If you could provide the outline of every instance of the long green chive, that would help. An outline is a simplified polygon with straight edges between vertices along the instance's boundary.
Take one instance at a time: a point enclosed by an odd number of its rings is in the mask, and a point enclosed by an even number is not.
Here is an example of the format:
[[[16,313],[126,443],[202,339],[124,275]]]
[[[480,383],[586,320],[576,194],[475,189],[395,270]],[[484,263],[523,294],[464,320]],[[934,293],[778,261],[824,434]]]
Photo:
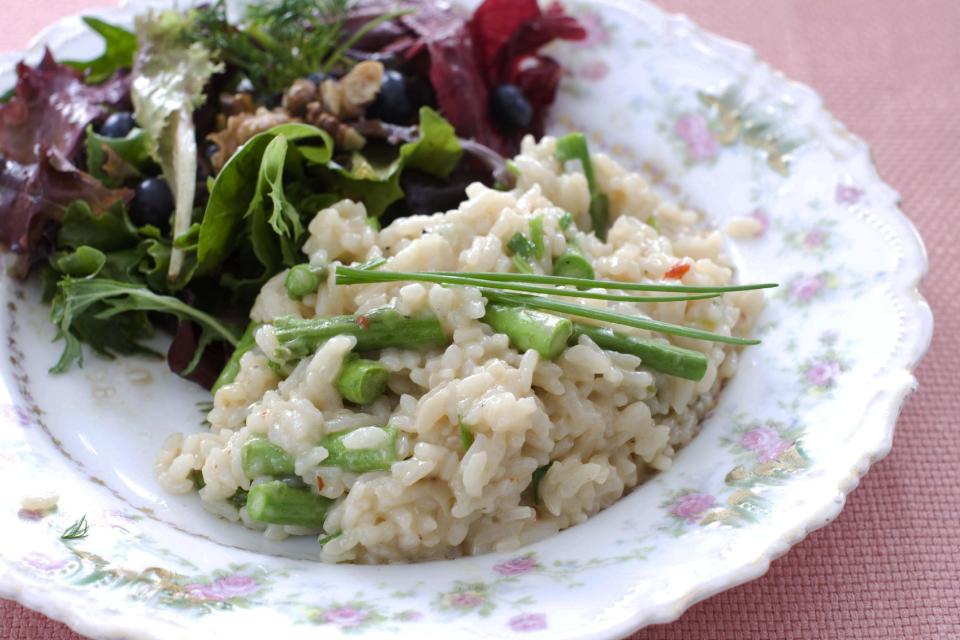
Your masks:
[[[470,286],[479,288],[488,287],[531,294],[554,295],[564,297],[573,297],[639,303],[679,302],[717,298],[721,293],[717,292],[697,293],[693,295],[671,296],[633,296],[533,286],[508,282],[489,282],[472,274],[458,275],[453,272],[440,274],[439,272],[402,272],[380,271],[374,272],[358,270],[350,267],[338,266],[337,271],[337,285],[346,285],[404,281],[415,281],[449,285]],[[604,286],[605,282],[593,280],[595,287]],[[521,277],[524,274],[503,274]],[[578,278],[570,278],[574,280],[584,281]]]
[[[492,272],[460,272],[434,271],[425,273],[432,275],[466,277],[498,282],[508,282],[574,286],[578,287],[611,289],[635,291],[652,291],[702,293],[722,293],[753,290],[778,287],[776,283],[712,286],[673,285],[650,283],[635,283],[538,274],[523,274]]]

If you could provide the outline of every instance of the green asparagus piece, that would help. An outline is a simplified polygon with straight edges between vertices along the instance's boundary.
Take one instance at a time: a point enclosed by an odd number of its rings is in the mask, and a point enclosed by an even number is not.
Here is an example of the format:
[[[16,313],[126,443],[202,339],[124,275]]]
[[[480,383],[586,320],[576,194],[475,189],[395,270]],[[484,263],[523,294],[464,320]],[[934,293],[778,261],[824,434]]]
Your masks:
[[[601,193],[597,184],[586,138],[583,134],[578,132],[569,134],[557,139],[556,146],[558,159],[562,162],[575,159],[580,161],[588,186],[590,194],[590,200],[589,211],[594,232],[600,240],[605,240],[609,224],[609,200],[606,194]]]
[[[644,365],[656,371],[681,378],[697,381],[701,380],[705,374],[708,364],[706,356],[700,352],[675,346],[668,343],[643,339],[619,333],[608,329],[574,322],[572,340],[576,340],[581,335],[586,335],[600,347],[609,350],[639,356]]]
[[[600,240],[606,241],[609,224],[609,199],[607,194],[598,192],[591,195],[589,208],[589,212],[594,232]]]
[[[573,331],[573,324],[569,319],[520,307],[489,303],[482,321],[489,325],[497,332],[507,335],[512,345],[520,351],[535,349],[543,358],[552,359],[556,357],[565,349]]]
[[[381,363],[371,360],[358,358],[351,355],[346,359],[336,382],[336,386],[342,397],[351,402],[362,405],[372,403],[384,393],[389,376],[389,371]]]
[[[306,264],[300,264],[291,267],[286,276],[284,282],[285,287],[290,298],[294,300],[300,300],[305,296],[316,291],[320,284],[321,278],[315,269]]]
[[[251,487],[247,497],[246,506],[248,515],[253,519],[265,523],[300,526],[314,528],[321,528],[328,509],[333,504],[333,500],[314,494],[308,488],[295,488],[280,480],[276,480]]]
[[[236,346],[230,358],[214,383],[210,393],[215,394],[218,389],[225,385],[233,382],[240,370],[240,361],[243,355],[252,349],[256,346],[254,335],[257,328],[261,325],[252,321],[247,327]]]
[[[280,318],[274,321],[278,346],[274,359],[284,361],[300,359],[311,355],[320,344],[337,335],[351,335],[357,338],[356,350],[361,352],[391,347],[414,349],[447,345],[449,341],[435,315],[423,314],[410,317],[404,316],[392,308],[381,308],[362,316],[347,315],[323,318],[299,319],[290,317]]]
[[[638,315],[617,312],[604,309],[569,303],[544,297],[509,293],[492,289],[480,288],[481,294],[490,302],[584,318],[663,333],[728,344],[743,345],[760,344],[759,340],[715,333],[699,328],[673,324]]]
[[[293,458],[279,446],[264,438],[253,438],[244,443],[241,449],[241,465],[246,476],[252,480],[263,476],[283,476],[295,474]]]
[[[323,466],[335,466],[347,471],[361,473],[376,470],[384,470],[389,469],[391,464],[397,460],[396,444],[398,431],[395,427],[385,427],[389,440],[384,447],[364,449],[349,449],[344,443],[344,438],[353,430],[329,434],[322,439],[320,444],[328,451],[328,456],[323,462]]]
[[[594,279],[595,275],[594,269],[588,259],[586,259],[576,246],[570,243],[564,253],[554,262],[553,269],[553,275],[563,277],[569,277],[590,279]]]

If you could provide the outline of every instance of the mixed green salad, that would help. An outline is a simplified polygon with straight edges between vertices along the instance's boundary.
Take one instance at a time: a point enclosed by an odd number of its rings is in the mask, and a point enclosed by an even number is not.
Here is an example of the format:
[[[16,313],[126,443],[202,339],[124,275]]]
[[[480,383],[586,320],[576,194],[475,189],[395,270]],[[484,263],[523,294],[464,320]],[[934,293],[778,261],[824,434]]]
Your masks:
[[[455,207],[470,182],[509,185],[512,177],[505,158],[515,154],[523,134],[542,135],[545,115],[556,95],[562,68],[539,50],[554,39],[582,39],[586,33],[558,4],[542,11],[535,0],[485,0],[471,16],[436,1],[279,0],[251,3],[243,15],[231,15],[224,0],[217,0],[183,12],[153,12],[138,17],[131,31],[93,17],[84,20],[104,41],[103,53],[92,60],[57,60],[48,50],[37,65],[18,64],[16,84],[0,103],[0,242],[14,257],[11,268],[18,277],[39,272],[64,351],[52,370],[59,373],[83,362],[84,344],[102,355],[153,353],[148,340],[160,330],[174,334],[166,357],[173,371],[210,388],[246,334],[249,310],[262,284],[291,266],[291,296],[317,276],[301,265],[305,226],[318,210],[346,197],[364,203],[374,227],[401,216]],[[605,205],[600,194],[590,210],[598,236],[605,232]]]

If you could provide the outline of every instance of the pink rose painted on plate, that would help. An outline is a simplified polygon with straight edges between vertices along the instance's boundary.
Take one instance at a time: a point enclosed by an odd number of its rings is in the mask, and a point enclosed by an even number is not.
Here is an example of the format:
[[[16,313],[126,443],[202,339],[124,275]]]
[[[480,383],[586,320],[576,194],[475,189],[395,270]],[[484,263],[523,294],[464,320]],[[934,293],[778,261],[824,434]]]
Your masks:
[[[524,632],[539,631],[547,628],[546,614],[540,613],[526,613],[514,616],[508,621],[508,625],[513,631]]]
[[[22,558],[24,563],[36,569],[47,572],[57,571],[67,565],[70,561],[68,558],[53,558],[41,553],[30,553]]]
[[[761,426],[749,430],[743,434],[740,443],[744,448],[755,453],[759,463],[770,462],[777,459],[781,453],[789,449],[791,443],[784,439],[772,428],[765,426]]]
[[[198,600],[222,602],[235,598],[244,597],[252,594],[258,590],[259,586],[255,580],[246,576],[235,575],[219,579],[209,583],[198,583],[186,585],[185,590],[190,597]]]
[[[685,142],[688,154],[695,160],[706,160],[714,157],[718,151],[719,145],[710,129],[706,118],[699,114],[688,114],[680,117],[676,122],[674,129],[677,136]]]
[[[527,573],[533,570],[537,567],[537,563],[533,556],[524,556],[514,558],[506,562],[495,565],[492,570],[504,576],[515,576]]]
[[[817,296],[824,287],[826,283],[822,275],[801,275],[794,279],[790,286],[789,296],[795,301],[800,302],[808,302]]]
[[[690,523],[694,523],[698,520],[699,516],[712,507],[717,502],[712,495],[704,493],[688,493],[678,498],[669,509],[669,513]]]
[[[409,622],[414,622],[422,620],[425,616],[422,612],[415,610],[407,610],[397,614],[397,619],[402,621]]]
[[[449,596],[448,601],[452,607],[467,609],[474,608],[483,604],[484,598],[477,594],[470,592],[459,592]]]
[[[348,606],[344,606],[326,610],[323,615],[323,621],[343,627],[349,627],[361,624],[367,618],[368,614],[363,610]]]
[[[822,247],[825,243],[828,235],[827,232],[821,229],[814,229],[803,235],[802,244],[809,249],[814,249]]]
[[[816,362],[808,367],[804,372],[806,380],[813,386],[826,389],[832,387],[841,372],[841,367],[838,362],[829,360]]]
[[[10,422],[16,424],[21,427],[28,427],[31,421],[30,416],[25,409],[17,405],[10,404],[0,405],[0,420]]]
[[[835,203],[842,205],[853,205],[858,203],[864,194],[863,189],[850,185],[837,184],[835,191]]]

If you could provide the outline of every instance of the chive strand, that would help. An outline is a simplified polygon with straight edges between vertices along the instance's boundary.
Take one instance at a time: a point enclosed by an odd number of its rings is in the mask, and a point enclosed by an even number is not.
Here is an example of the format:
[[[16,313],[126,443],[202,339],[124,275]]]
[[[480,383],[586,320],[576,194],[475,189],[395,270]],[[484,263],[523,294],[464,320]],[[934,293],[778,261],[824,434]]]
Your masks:
[[[535,286],[498,281],[494,284],[482,279],[471,276],[437,275],[433,272],[377,272],[359,271],[346,267],[337,267],[337,284],[342,285],[365,284],[406,281],[426,282],[447,285],[470,286],[480,288],[488,286],[503,290],[532,294],[549,295],[639,303],[682,302],[709,299],[718,297],[722,294],[718,292],[707,292],[676,296],[634,296],[602,293],[586,290],[582,291]]]
[[[461,272],[433,271],[428,273],[432,275],[468,277],[495,282],[510,282],[555,285],[635,291],[653,291],[699,293],[723,293],[754,290],[778,287],[777,283],[768,283],[733,285],[708,286],[672,285],[649,283],[635,283],[541,274],[526,274],[491,272]]]

